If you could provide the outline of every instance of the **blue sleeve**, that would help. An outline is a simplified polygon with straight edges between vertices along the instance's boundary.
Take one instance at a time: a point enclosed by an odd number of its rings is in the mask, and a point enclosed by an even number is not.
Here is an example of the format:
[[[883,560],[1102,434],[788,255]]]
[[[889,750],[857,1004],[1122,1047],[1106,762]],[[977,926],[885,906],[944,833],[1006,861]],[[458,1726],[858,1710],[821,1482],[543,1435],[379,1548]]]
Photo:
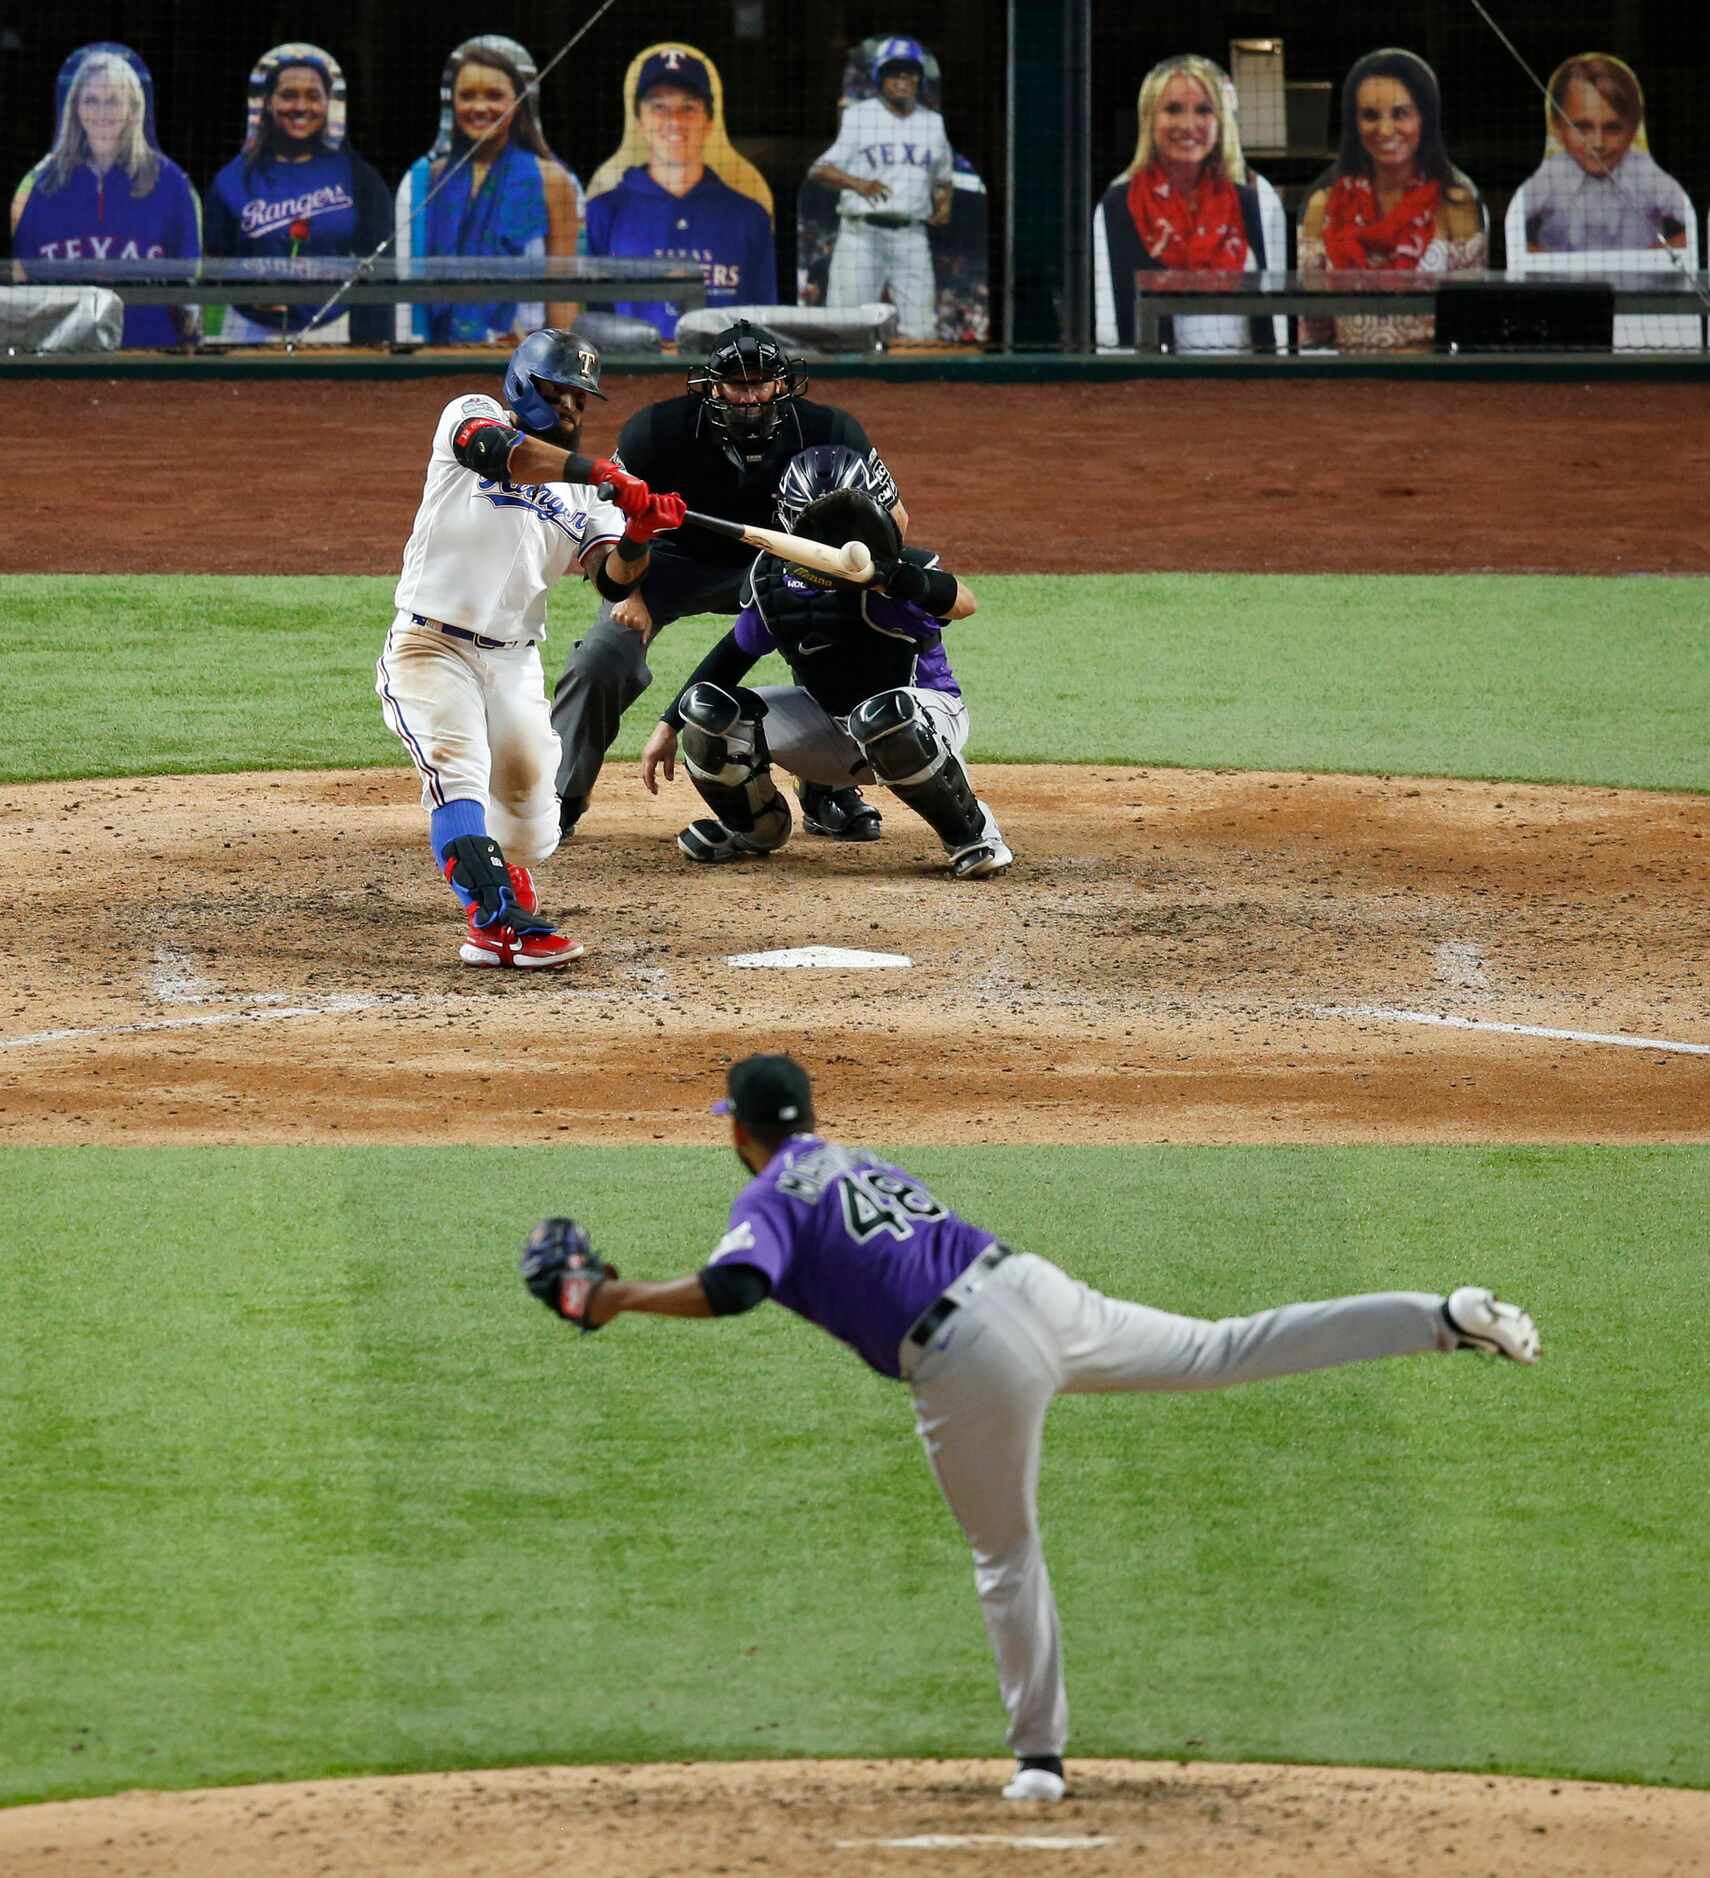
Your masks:
[[[40,221],[43,200],[39,187],[40,178],[51,159],[43,159],[26,174],[19,189],[24,192],[23,203],[12,236],[12,251],[15,256],[27,256],[39,246],[37,228]]]
[[[203,230],[203,247],[205,255],[222,257],[236,255],[236,222],[226,195],[226,186],[235,168],[235,163],[229,164],[218,173],[210,187],[204,203]]]
[[[356,203],[355,256],[365,259],[394,235],[393,194],[371,164],[351,152],[352,195]],[[349,329],[352,341],[359,345],[383,345],[392,335],[395,318],[394,307],[388,304],[351,305]]]
[[[179,196],[169,225],[167,254],[177,257],[200,258],[202,251],[202,241],[200,207],[194,187],[181,169],[174,174]]]
[[[613,189],[589,199],[586,205],[585,227],[588,254],[604,256],[610,254],[609,242],[613,211],[612,202],[617,192]]]
[[[754,220],[755,230],[747,278],[756,289],[748,297],[756,304],[773,305],[778,303],[776,256],[773,225],[761,206],[756,203]]]

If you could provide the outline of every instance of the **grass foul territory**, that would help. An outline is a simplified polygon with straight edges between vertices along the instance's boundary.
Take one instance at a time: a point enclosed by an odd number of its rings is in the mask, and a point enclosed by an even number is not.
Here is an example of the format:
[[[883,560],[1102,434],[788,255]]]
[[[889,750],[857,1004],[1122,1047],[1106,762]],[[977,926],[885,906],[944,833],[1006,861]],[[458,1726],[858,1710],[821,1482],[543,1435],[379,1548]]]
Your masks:
[[[1169,575],[974,578],[981,612],[946,633],[953,664],[971,699],[975,761],[1063,761],[1440,775],[1697,790],[1710,788],[1701,728],[1710,712],[1710,580],[1647,578]],[[0,751],[0,781],[404,763],[372,696],[372,666],[392,614],[390,579],[16,576],[0,581],[7,631],[11,734]],[[675,623],[653,645],[654,688],[626,717],[613,756],[637,757],[658,714],[728,620],[709,617]],[[589,588],[567,584],[556,599],[544,659],[548,684],[595,605]],[[781,660],[758,666],[753,683],[788,682]],[[67,685],[67,647],[76,647],[78,684]]]
[[[688,1150],[10,1150],[0,1165],[11,1240],[0,1269],[0,1803],[119,1790],[499,1763],[1001,1753],[1002,1719],[964,1545],[917,1451],[906,1394],[777,1306],[716,1325],[628,1319],[591,1338],[557,1325],[521,1287],[516,1253],[534,1218],[571,1204],[626,1271],[663,1278],[701,1263],[739,1176],[727,1149]],[[1067,1399],[1052,1411],[1042,1492],[1046,1541],[1064,1612],[1078,1754],[1351,1761],[1710,1785],[1710,1637],[1701,1618],[1710,1410],[1702,1384],[1702,1247],[1680,1224],[1710,1217],[1710,1151],[1002,1149],[912,1155],[946,1200],[1110,1290],[1207,1316],[1351,1290],[1487,1282],[1535,1309],[1546,1345],[1535,1371],[1464,1356],[1412,1358],[1214,1395]]]

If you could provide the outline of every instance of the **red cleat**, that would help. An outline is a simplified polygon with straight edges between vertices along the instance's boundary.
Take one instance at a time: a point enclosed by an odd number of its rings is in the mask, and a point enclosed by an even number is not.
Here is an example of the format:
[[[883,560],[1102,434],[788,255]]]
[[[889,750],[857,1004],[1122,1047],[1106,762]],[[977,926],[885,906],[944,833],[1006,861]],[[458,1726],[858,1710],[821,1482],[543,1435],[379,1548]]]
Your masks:
[[[524,969],[549,969],[563,966],[583,955],[585,949],[582,943],[556,933],[531,933],[520,935],[509,925],[496,923],[484,928],[476,926],[473,907],[469,913],[465,938],[460,948],[460,957],[467,964],[482,967],[512,967]]]
[[[549,931],[520,934],[509,924],[496,923],[484,928],[475,925],[475,907],[469,908],[466,936],[460,948],[461,960],[477,967],[511,967],[523,969],[550,969],[560,967],[583,955],[585,947],[579,942]],[[538,894],[529,869],[508,861],[504,864],[519,914],[538,915]],[[456,862],[448,858],[443,869],[449,882]]]

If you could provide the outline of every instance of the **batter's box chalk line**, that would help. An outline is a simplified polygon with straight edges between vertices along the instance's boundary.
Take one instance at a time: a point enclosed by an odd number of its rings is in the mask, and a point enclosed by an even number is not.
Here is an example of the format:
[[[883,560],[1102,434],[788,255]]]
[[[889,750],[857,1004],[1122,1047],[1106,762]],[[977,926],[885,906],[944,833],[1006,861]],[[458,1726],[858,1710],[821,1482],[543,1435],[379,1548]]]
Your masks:
[[[1344,1006],[1318,1005],[1307,1007],[1311,1016],[1362,1021],[1399,1023],[1520,1036],[1559,1041],[1686,1054],[1710,1056],[1710,1043],[1702,1043],[1472,1019],[1445,1014],[1369,1005]]]
[[[1106,1835],[1037,1835],[985,1833],[954,1834],[929,1833],[910,1836],[834,1841],[836,1849],[864,1850],[875,1848],[919,1850],[990,1848],[1042,1851],[1070,1851],[1111,1847],[1121,1843],[1117,1837]]]
[[[814,945],[765,952],[734,955],[727,958],[727,964],[738,969],[836,969],[843,970],[904,969],[912,967],[912,959],[907,955]]]

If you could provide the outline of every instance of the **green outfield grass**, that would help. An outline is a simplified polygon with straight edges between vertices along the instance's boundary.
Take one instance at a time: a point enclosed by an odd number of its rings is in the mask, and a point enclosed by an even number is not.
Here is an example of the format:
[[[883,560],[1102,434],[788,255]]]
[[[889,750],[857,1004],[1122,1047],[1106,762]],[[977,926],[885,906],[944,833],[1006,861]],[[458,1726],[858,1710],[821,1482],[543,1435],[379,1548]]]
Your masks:
[[[1710,580],[1653,578],[1163,576],[977,577],[982,613],[949,631],[953,659],[973,706],[975,760],[1099,762],[1449,775],[1698,790],[1710,787],[1702,727],[1710,710]],[[403,764],[402,750],[381,724],[372,690],[372,664],[391,613],[392,579],[18,576],[3,580],[11,733],[0,747],[0,782],[117,774]],[[672,626],[656,644],[654,690],[627,718],[614,754],[635,757],[662,706],[726,622],[709,618]],[[562,590],[546,655],[549,682],[594,601],[585,587]],[[783,665],[771,661],[756,682],[783,682]]]
[[[965,1549],[916,1448],[906,1394],[776,1306],[718,1325],[631,1319],[586,1340],[553,1323],[516,1279],[516,1247],[536,1215],[571,1206],[635,1275],[668,1276],[701,1262],[740,1175],[727,1150],[9,1150],[2,1169],[13,1233],[0,1270],[0,1801],[367,1770],[688,1757],[1001,1754],[1002,1721]],[[1547,1351],[1536,1371],[1467,1357],[1401,1360],[1211,1396],[1070,1399],[1053,1409],[1042,1498],[1048,1550],[1065,1617],[1076,1753],[1446,1766],[1710,1785],[1710,1655],[1699,1541],[1710,1516],[1699,1221],[1710,1215],[1710,1150],[984,1150],[910,1154],[949,1202],[1110,1289],[1209,1316],[1350,1290],[1488,1281],[1536,1309]]]

